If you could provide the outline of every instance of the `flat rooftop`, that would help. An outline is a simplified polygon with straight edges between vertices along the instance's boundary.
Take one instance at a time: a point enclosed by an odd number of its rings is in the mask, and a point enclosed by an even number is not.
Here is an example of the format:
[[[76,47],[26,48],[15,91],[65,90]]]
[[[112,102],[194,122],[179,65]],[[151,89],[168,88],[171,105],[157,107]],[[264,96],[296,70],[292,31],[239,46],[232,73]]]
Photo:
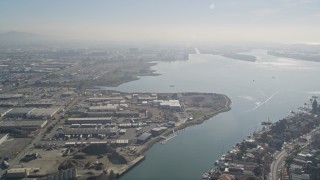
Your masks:
[[[11,111],[7,113],[7,115],[14,114],[26,114],[30,112],[30,111],[34,109],[35,108],[12,108],[12,110]]]
[[[89,107],[89,110],[92,111],[96,111],[99,110],[97,111],[102,110],[118,110],[116,109],[120,106],[116,104],[117,105],[113,104],[108,104],[104,106],[93,106]]]
[[[90,120],[88,121],[92,120],[90,121],[103,120],[112,120],[112,118],[110,117],[88,117],[84,118],[68,118],[68,121],[87,121]]]
[[[39,126],[39,127],[44,125],[47,121],[48,120],[8,120],[6,121],[1,121],[0,124],[0,128],[3,127],[26,127]]]
[[[0,99],[6,99],[17,98],[21,98],[25,96],[22,94],[0,94]]]
[[[59,111],[59,108],[36,108],[32,109],[32,110],[28,112],[28,115],[35,116],[52,116]]]

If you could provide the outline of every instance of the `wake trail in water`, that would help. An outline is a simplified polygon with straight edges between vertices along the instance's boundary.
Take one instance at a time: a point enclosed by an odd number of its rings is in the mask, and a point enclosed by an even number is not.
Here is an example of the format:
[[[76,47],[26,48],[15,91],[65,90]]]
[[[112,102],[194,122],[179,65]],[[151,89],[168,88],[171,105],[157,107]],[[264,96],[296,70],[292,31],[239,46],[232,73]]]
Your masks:
[[[245,113],[251,112],[256,110],[261,107],[261,106],[265,104],[269,101],[276,95],[281,91],[279,90],[275,92],[263,102],[261,103],[259,103],[255,106],[257,107],[254,107],[254,108],[244,112]]]

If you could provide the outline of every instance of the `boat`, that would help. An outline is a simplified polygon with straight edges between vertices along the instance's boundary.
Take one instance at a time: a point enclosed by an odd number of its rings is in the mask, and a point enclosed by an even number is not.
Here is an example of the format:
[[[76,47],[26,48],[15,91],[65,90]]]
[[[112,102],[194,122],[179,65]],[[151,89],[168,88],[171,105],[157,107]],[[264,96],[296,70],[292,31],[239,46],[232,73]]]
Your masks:
[[[209,173],[205,173],[202,175],[202,179],[209,179],[210,175]]]
[[[168,87],[175,87],[175,85],[171,85]]]
[[[265,121],[260,123],[262,124],[260,125],[267,126],[272,124],[272,122],[266,121],[268,122]]]

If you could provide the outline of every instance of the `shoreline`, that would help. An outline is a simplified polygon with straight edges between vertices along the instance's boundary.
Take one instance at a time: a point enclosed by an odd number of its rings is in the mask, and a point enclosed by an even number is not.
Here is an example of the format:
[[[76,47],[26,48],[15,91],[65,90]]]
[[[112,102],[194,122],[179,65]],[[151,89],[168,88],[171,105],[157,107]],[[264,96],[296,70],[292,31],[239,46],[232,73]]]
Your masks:
[[[97,82],[91,85],[91,87],[96,87],[105,89],[109,88],[113,88],[118,87],[123,84],[135,81],[140,79],[140,77],[147,76],[158,76],[162,74],[155,72],[157,71],[150,68],[158,64],[158,62],[143,62],[141,66],[141,68],[137,74],[131,74],[125,79],[120,79],[120,80],[116,82],[112,82],[111,84],[107,85],[108,86],[102,84],[99,82]]]
[[[188,121],[178,126],[168,130],[162,134],[160,135],[165,136],[167,136],[171,134],[172,134],[172,130],[178,131],[179,130],[185,129],[188,127],[201,124],[206,121],[221,113],[231,110],[231,108],[230,106],[232,102],[230,98],[225,95],[223,95],[226,100],[226,103],[224,107],[218,111],[214,112],[213,112],[202,117],[200,117],[192,121]],[[158,137],[150,141],[146,144],[146,147],[141,150],[141,153],[145,153],[148,149],[152,148],[153,145],[161,141],[162,139],[159,135]]]
[[[272,179],[278,179],[278,176],[283,177],[282,174],[278,175],[279,169],[285,168],[284,162],[286,157],[289,157],[294,151],[296,145],[300,144],[295,142],[300,139],[306,139],[303,143],[310,142],[305,136],[307,135],[311,138],[310,134],[320,128],[315,124],[318,117],[306,110],[300,112],[291,114],[289,113],[285,118],[281,118],[277,121],[273,122],[268,121],[260,122],[264,126],[260,130],[251,132],[242,142],[236,143],[233,147],[220,157],[221,158],[216,159],[214,166],[209,169],[212,169],[202,175],[202,178],[207,180],[215,178],[219,178],[223,175],[237,176],[237,173],[225,171],[224,168],[237,168],[248,162],[245,158],[243,154],[250,153],[255,148],[255,154],[252,154],[250,162],[257,164],[257,167],[262,164],[267,167],[267,171],[260,174],[252,170],[254,174],[254,178],[260,178],[268,176]],[[299,125],[302,121],[307,123],[305,130],[299,129],[297,134],[287,134],[279,139],[280,144],[274,144],[271,139],[274,137],[278,137],[279,133],[284,132],[288,132],[289,129],[299,127]],[[233,159],[237,156],[242,153],[241,159]],[[245,174],[243,170],[240,175],[253,176],[250,174]],[[268,159],[270,160],[260,162],[259,158],[263,159]],[[288,173],[288,171],[284,169],[281,173]],[[254,145],[255,143],[256,147],[253,146],[249,147],[249,144]],[[272,137],[268,140],[263,137]],[[264,154],[260,158],[259,153]],[[278,129],[282,127],[282,131]],[[228,166],[224,166],[227,162]],[[232,166],[228,165],[230,164],[235,164]],[[308,122],[303,120],[308,119]],[[284,123],[284,126],[279,125]],[[249,172],[249,169],[245,170]],[[222,167],[224,167],[222,171]]]
[[[221,95],[226,99],[226,103],[224,106],[224,107],[217,111],[212,112],[203,116],[193,120],[194,121],[187,121],[184,123],[180,125],[170,129],[169,129],[160,135],[163,136],[167,136],[171,134],[172,134],[172,130],[177,131],[185,129],[191,126],[202,124],[204,122],[211,119],[212,118],[221,113],[227,112],[231,110],[231,106],[232,102],[230,98],[227,96],[223,94],[219,94]],[[145,159],[147,157],[143,154],[150,149],[156,144],[162,141],[163,139],[159,136],[151,140],[146,143],[144,148],[141,149],[138,158],[142,156],[144,157],[138,161],[134,162],[133,164],[127,165],[125,166],[128,166],[120,170],[120,172],[116,172],[119,178],[120,177],[124,175],[131,170],[137,165]]]

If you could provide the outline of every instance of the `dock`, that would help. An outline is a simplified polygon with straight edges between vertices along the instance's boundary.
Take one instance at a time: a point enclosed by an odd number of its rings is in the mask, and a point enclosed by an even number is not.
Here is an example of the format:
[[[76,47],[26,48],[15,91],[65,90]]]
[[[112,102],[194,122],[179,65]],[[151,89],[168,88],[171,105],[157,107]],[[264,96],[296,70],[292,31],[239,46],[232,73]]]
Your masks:
[[[120,169],[116,172],[115,173],[119,175],[120,176],[121,176],[131,169],[132,168],[146,158],[144,157],[146,156],[142,155],[138,157],[137,158],[130,162],[126,165]]]
[[[164,144],[168,141],[172,139],[177,136],[177,135],[174,130],[173,128],[173,132],[171,136],[170,134],[168,137],[163,136],[159,136],[164,139],[161,143],[162,144]]]

